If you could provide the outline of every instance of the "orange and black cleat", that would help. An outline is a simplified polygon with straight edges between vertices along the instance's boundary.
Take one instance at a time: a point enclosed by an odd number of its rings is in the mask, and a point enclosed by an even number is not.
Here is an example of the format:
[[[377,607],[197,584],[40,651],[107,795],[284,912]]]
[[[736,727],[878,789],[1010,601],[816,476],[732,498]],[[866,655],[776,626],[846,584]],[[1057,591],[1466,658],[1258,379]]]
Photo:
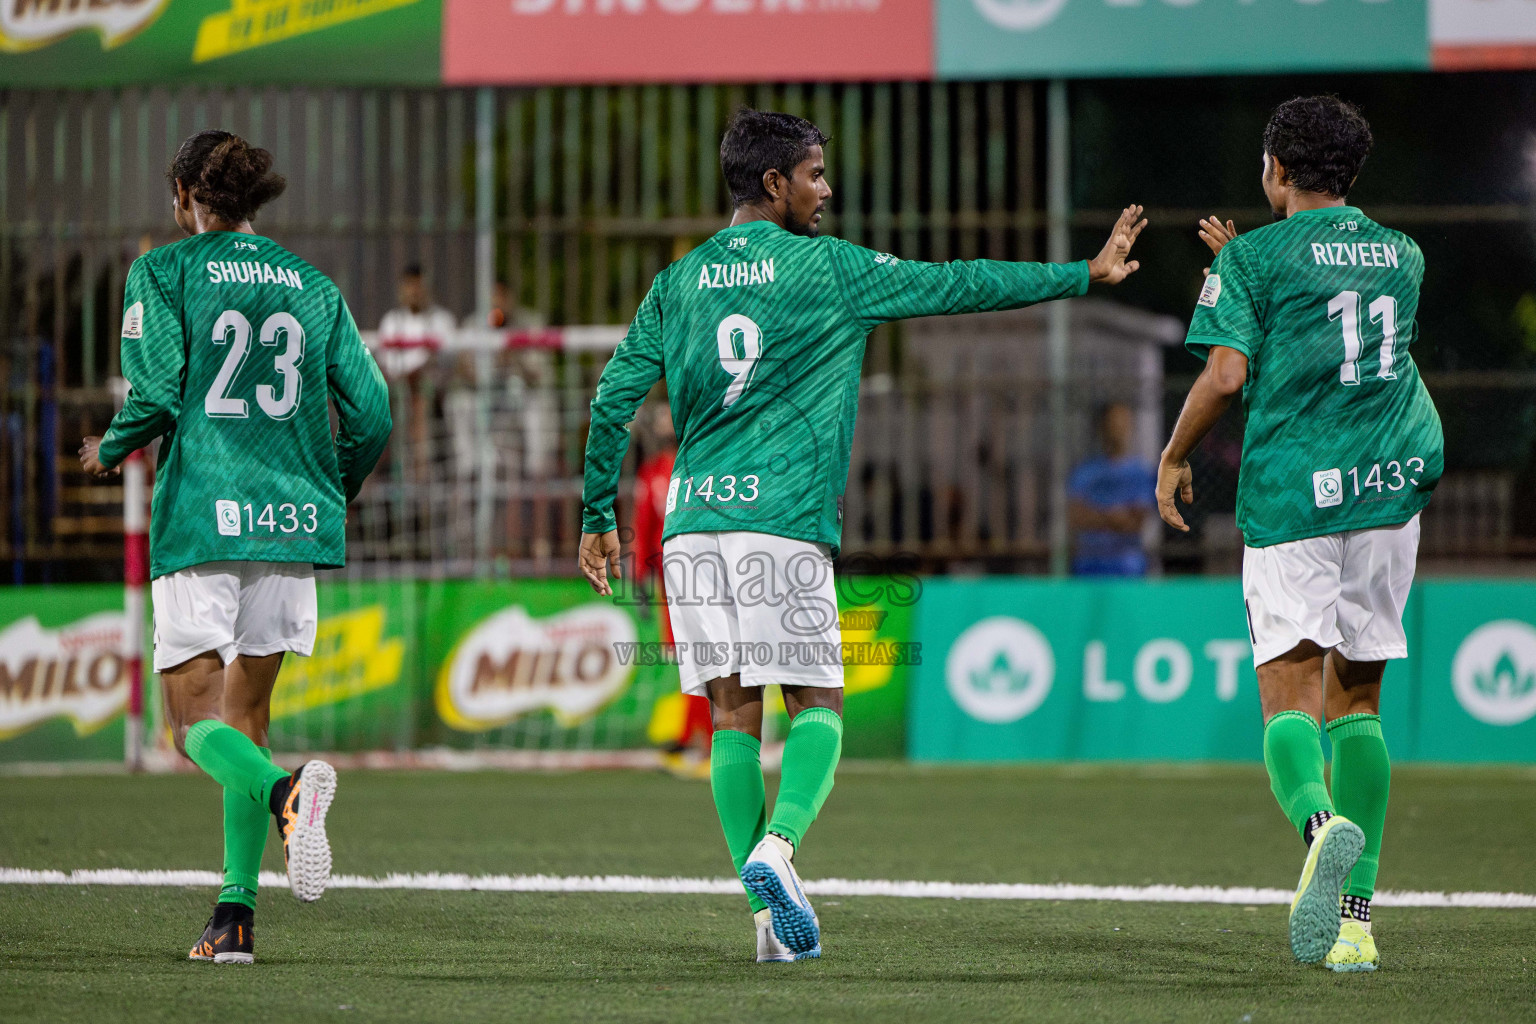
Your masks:
[[[252,915],[233,916],[222,924],[218,923],[223,915],[216,911],[207,924],[200,940],[189,952],[189,960],[228,964],[254,964],[254,928]]]
[[[334,798],[337,782],[336,770],[325,761],[311,760],[295,771],[286,783],[287,791],[276,814],[277,825],[282,839],[290,889],[295,897],[308,903],[318,900],[324,893],[331,874],[332,858],[325,827],[326,814]]]

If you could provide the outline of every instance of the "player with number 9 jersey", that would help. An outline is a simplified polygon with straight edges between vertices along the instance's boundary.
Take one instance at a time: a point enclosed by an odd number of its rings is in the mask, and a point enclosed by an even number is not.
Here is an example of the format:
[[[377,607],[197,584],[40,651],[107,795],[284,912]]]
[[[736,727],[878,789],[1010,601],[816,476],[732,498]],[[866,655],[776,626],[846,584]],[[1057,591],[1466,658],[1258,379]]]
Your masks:
[[[665,502],[663,574],[684,691],[710,697],[715,728],[711,757],[712,790],[726,839],[754,915],[760,963],[819,958],[820,927],[792,864],[795,852],[830,791],[841,748],[843,659],[832,559],[838,554],[866,336],[878,324],[901,318],[1015,308],[1083,294],[1092,281],[1116,284],[1138,268],[1128,252],[1145,223],[1139,207],[1126,207],[1098,258],[1064,265],[994,261],[912,262],[819,234],[820,214],[831,194],[825,173],[823,132],[793,115],[744,109],[734,115],[721,145],[722,170],[736,207],[731,223],[657,275],[597,387],[586,451],[581,571],[597,592],[608,596],[620,549],[613,506],[628,438],[626,427],[652,385],[664,375],[679,445]],[[762,692],[779,685],[791,719],[773,816],[767,814],[761,770]]]
[[[162,437],[150,537],[155,669],[161,673],[167,723],[176,747],[224,788],[224,878],[213,913],[188,959],[221,963],[254,963],[254,908],[270,815],[282,837],[290,889],[301,901],[317,900],[326,890],[332,859],[324,821],[336,788],[336,772],[324,761],[310,760],[291,775],[272,761],[267,741],[271,694],[285,654],[312,654],[319,620],[314,570],[344,564],[346,508],[381,455],[391,427],[387,388],[336,286],[319,271],[251,227],[251,218],[287,184],[271,170],[271,154],[226,131],[196,132],[180,146],[167,175],[175,221],[190,237],[146,253],[133,263],[126,284],[120,363],[130,391],[104,437],[84,440],[81,465],[96,477],[111,475],[130,454]],[[329,405],[338,423],[332,435]]]

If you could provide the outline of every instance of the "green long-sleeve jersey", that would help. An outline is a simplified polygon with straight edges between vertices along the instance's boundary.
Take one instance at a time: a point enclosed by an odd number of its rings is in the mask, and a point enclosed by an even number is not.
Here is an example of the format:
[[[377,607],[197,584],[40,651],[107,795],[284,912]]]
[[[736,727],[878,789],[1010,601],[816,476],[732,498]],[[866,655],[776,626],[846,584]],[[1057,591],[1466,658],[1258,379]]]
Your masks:
[[[679,445],[666,503],[664,537],[693,532],[744,530],[829,544],[835,555],[840,545],[842,508],[857,410],[860,372],[867,333],[882,322],[910,317],[1016,308],[1086,292],[1088,265],[961,261],[940,264],[906,261],[831,237],[806,238],[765,220],[725,228],[656,277],[625,338],[604,370],[593,400],[585,466],[583,531],[596,534],[616,528],[613,505],[628,439],[627,426],[653,383],[665,376]]]
[[[266,237],[234,232],[206,232],[151,251],[133,262],[126,284],[120,363],[130,391],[100,445],[99,458],[108,469],[163,434],[152,505],[151,574],[154,578],[202,562],[229,560],[312,563],[322,569],[345,563],[345,510],[382,453],[391,428],[387,388],[335,284],[314,268]],[[336,408],[338,428],[332,437],[327,398]]]
[[[1237,497],[1237,519],[1248,547],[1261,547],[1305,538],[1405,523],[1426,506],[1443,470],[1443,434],[1437,412],[1408,349],[1418,336],[1416,318],[1425,265],[1421,250],[1408,236],[1377,224],[1352,206],[1306,210],[1232,239],[1216,257],[1197,304],[1185,345],[1204,359],[1213,345],[1236,349],[1250,360],[1243,400],[1247,415]]]

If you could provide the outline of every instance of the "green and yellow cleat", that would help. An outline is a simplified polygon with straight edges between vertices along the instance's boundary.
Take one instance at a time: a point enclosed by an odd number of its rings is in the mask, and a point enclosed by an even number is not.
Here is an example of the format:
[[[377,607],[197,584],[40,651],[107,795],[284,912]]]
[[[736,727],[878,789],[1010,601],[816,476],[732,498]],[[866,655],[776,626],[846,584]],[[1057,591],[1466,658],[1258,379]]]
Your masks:
[[[1336,814],[1315,830],[1291,908],[1289,922],[1289,937],[1293,954],[1301,963],[1316,963],[1324,960],[1340,935],[1342,889],[1364,846],[1365,837],[1358,825]]]
[[[1376,970],[1381,962],[1373,936],[1362,923],[1346,915],[1343,919],[1338,937],[1323,964],[1334,972],[1366,972]]]

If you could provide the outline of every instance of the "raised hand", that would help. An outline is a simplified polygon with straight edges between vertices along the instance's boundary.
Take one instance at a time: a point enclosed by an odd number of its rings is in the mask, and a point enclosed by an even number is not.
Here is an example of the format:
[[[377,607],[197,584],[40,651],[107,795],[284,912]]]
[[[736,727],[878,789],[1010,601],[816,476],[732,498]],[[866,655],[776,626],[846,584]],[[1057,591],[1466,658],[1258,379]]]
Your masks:
[[[1139,205],[1131,205],[1123,209],[1102,251],[1089,262],[1090,281],[1096,283],[1118,284],[1139,268],[1139,262],[1127,259],[1135,241],[1148,222],[1142,217],[1143,207]]]
[[[1223,224],[1217,216],[1213,215],[1209,218],[1204,218],[1199,221],[1199,236],[1211,250],[1213,256],[1219,253],[1226,243],[1232,240],[1238,234],[1233,221],[1229,219]],[[1211,268],[1205,267],[1203,272],[1208,276]]]

